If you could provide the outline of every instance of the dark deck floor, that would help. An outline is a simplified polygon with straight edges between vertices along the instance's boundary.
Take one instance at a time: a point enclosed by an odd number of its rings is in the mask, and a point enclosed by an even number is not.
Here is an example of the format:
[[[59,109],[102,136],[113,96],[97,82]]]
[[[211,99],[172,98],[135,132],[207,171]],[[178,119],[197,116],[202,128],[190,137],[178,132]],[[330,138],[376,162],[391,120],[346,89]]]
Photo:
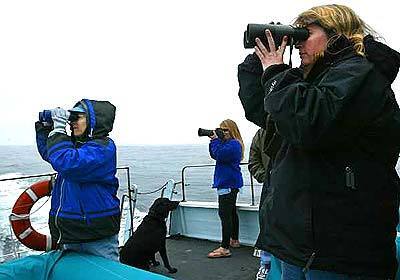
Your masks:
[[[170,275],[164,267],[160,256],[157,253],[156,258],[161,264],[160,266],[151,268],[151,272],[162,274],[175,279],[184,280],[226,279],[245,280],[249,279],[254,280],[259,267],[259,258],[253,256],[254,248],[245,246],[231,249],[232,256],[227,258],[212,259],[207,258],[207,254],[212,250],[218,247],[220,243],[183,237],[167,239],[167,252],[171,266],[177,268],[178,272]]]

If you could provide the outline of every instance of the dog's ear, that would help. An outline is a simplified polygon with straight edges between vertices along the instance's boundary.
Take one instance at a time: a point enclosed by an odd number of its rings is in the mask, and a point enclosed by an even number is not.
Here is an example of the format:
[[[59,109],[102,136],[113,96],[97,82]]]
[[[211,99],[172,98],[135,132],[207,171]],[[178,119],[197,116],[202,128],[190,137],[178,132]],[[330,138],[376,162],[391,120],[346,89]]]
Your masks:
[[[157,198],[152,205],[149,210],[149,215],[156,217],[165,219],[168,215],[169,211],[175,210],[179,202],[172,202],[167,198]]]
[[[178,206],[180,202],[181,201],[170,201],[170,211],[175,210]]]

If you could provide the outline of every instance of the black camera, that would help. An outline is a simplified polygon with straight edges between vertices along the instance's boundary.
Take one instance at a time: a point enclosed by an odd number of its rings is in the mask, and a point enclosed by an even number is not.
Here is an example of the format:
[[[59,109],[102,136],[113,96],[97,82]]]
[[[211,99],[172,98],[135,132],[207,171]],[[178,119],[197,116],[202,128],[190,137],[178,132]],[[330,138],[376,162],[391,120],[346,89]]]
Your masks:
[[[214,134],[214,130],[211,130],[200,128],[198,130],[198,135],[199,137],[206,136],[210,137],[211,136]]]
[[[254,48],[256,45],[255,39],[259,38],[268,49],[268,43],[267,38],[265,34],[265,30],[269,29],[272,35],[276,47],[280,46],[283,40],[284,35],[288,37],[288,43],[291,39],[295,45],[297,42],[306,40],[310,34],[306,28],[294,27],[290,25],[275,24],[271,23],[272,24],[248,24],[245,32],[244,33],[244,38],[243,42],[244,44],[244,48]]]
[[[220,128],[216,128],[215,130],[210,130],[201,128],[199,128],[198,131],[198,135],[199,137],[206,136],[210,137],[211,136],[214,134],[214,131],[217,136],[219,139],[223,139],[224,138],[224,134],[222,129]]]

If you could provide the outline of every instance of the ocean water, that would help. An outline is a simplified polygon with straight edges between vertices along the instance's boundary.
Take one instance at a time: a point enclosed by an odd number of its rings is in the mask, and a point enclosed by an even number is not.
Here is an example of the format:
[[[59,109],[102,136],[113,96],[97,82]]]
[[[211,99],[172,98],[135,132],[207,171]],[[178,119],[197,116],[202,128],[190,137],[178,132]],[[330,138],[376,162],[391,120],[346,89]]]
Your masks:
[[[194,145],[142,146],[118,146],[118,166],[129,166],[130,172],[131,184],[136,184],[138,188],[138,193],[135,216],[144,216],[154,199],[160,196],[160,192],[147,194],[163,186],[167,180],[172,179],[176,182],[182,181],[182,168],[186,166],[214,164],[214,160],[210,158],[207,144]],[[47,162],[43,161],[37,151],[35,146],[0,146],[0,179],[20,176],[53,172],[52,168]],[[15,201],[24,190],[35,182],[48,179],[48,177],[0,182],[0,256],[11,253],[14,249],[15,244],[8,218]],[[217,196],[215,192],[211,187],[213,172],[213,167],[192,167],[184,170],[186,200],[209,201],[217,201]],[[34,206],[31,212],[31,221],[34,228],[44,234],[48,234],[47,220],[50,203],[43,197]],[[245,183],[237,202],[251,203],[250,177],[246,164],[241,167]],[[126,171],[119,171],[118,175],[120,182],[119,197],[127,191]],[[258,202],[262,186],[254,181],[255,202]],[[177,184],[176,193],[173,199],[182,200],[182,184]],[[23,250],[24,246],[16,242],[17,250]]]

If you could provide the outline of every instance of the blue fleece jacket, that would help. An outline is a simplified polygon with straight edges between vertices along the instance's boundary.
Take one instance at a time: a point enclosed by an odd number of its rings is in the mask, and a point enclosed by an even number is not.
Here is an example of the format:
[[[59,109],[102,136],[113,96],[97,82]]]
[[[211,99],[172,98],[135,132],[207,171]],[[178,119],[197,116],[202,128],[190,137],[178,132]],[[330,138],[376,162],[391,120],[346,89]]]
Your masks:
[[[239,141],[235,139],[230,139],[226,141],[222,141],[217,138],[210,141],[209,148],[210,156],[216,160],[216,164],[214,173],[214,177],[213,188],[219,188],[217,189],[228,188],[241,188],[243,185],[243,180],[241,171],[240,167],[240,163],[242,156],[242,149],[241,145]]]
[[[62,243],[77,243],[93,241],[114,235],[119,232],[120,212],[119,207],[120,203],[117,195],[119,184],[116,174],[117,170],[116,147],[113,140],[107,137],[112,128],[115,116],[115,107],[107,101],[98,101],[84,99],[78,103],[85,108],[88,127],[87,128],[88,134],[86,138],[79,141],[63,133],[56,133],[48,138],[49,132],[37,126],[37,144],[38,150],[43,159],[50,163],[58,175],[51,192],[51,207],[49,215],[49,225],[52,238],[58,240]]]

